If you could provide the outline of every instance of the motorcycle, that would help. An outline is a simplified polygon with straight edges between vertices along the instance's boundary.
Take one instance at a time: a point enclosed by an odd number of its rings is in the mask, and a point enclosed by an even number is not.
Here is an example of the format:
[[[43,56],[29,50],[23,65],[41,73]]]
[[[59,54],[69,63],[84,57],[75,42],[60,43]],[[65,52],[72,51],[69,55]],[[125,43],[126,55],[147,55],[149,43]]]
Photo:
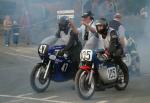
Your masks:
[[[128,40],[128,44],[126,48],[125,55],[123,59],[124,63],[128,66],[129,70],[130,77],[131,76],[133,76],[136,75],[134,76],[138,75],[138,77],[141,73],[140,68],[140,58],[139,54],[137,50],[137,47],[133,38],[129,37]]]
[[[42,62],[36,64],[33,69],[30,78],[30,83],[32,88],[37,92],[44,92],[48,87],[50,83],[50,81],[61,82],[68,81],[66,80],[74,79],[75,73],[74,66],[70,58],[67,54],[60,52],[64,47],[64,45],[48,46],[50,45],[45,44],[41,44],[38,49],[38,53],[40,58],[41,58]]]
[[[140,58],[138,54],[126,53],[124,58],[123,59],[124,63],[128,66],[129,70],[129,72],[130,76],[136,75],[134,76],[138,75],[139,76],[141,74],[140,69]]]
[[[77,71],[75,79],[75,88],[80,98],[85,99],[90,99],[93,95],[97,87],[98,88],[102,88],[107,89],[105,88],[110,88],[114,87],[115,89],[120,91],[125,89],[127,87],[129,78],[128,72],[128,68],[127,68],[126,64],[123,63],[122,66],[120,66],[114,63],[114,60],[110,58],[111,59],[105,60],[102,58],[103,59],[98,59],[97,56],[98,52],[102,52],[104,50],[98,50],[100,51],[95,50],[83,49],[80,54],[80,61],[81,59],[80,69]]]

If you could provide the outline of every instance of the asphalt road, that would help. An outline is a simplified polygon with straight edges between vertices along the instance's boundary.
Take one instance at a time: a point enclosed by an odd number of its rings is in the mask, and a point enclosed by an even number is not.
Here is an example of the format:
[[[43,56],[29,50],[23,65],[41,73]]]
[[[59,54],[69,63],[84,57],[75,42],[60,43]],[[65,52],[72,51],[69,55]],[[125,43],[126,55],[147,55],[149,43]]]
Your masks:
[[[25,51],[22,47],[22,49],[13,49],[9,47],[0,47],[0,103],[150,103],[150,81],[149,83],[150,77],[150,73],[148,72],[140,77],[132,78],[131,79],[128,86],[126,90],[124,91],[119,92],[112,88],[113,89],[108,89],[105,91],[100,92],[96,92],[92,98],[90,100],[86,101],[79,98],[76,93],[72,88],[73,86],[73,82],[71,81],[60,83],[51,82],[49,87],[47,91],[39,94],[33,91],[31,88],[29,80],[30,74],[34,65],[38,62],[40,61],[35,53],[35,55],[31,54],[30,56],[28,53],[21,53]]]

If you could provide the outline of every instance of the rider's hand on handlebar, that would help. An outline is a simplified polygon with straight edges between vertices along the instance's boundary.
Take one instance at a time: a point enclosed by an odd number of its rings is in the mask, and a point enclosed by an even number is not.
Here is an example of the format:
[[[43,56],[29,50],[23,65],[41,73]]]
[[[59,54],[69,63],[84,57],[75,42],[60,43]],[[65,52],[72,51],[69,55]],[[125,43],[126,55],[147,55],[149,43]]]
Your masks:
[[[109,53],[108,49],[105,49],[104,54],[108,56],[109,58],[110,55],[110,51]]]
[[[63,56],[64,55],[64,51],[63,50],[59,50],[61,51],[58,51],[58,56]]]
[[[103,61],[104,60],[108,60],[108,58],[109,58],[107,54],[103,53],[105,54],[102,54]]]
[[[58,56],[62,56],[66,58],[68,57],[67,53],[63,50],[61,50],[58,52]]]
[[[108,60],[110,56],[110,54],[108,50],[106,49],[102,55],[102,57],[105,59],[103,60]]]
[[[101,51],[97,53],[97,55],[98,59],[103,61],[104,60],[108,60],[110,56],[110,54],[108,50],[103,50],[105,51]]]

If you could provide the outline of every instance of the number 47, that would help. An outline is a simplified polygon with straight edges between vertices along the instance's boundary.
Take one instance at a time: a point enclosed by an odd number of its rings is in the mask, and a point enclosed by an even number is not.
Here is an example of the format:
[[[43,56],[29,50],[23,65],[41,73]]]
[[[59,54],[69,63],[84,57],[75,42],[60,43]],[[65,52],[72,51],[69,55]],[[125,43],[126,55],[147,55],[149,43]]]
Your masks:
[[[41,45],[39,49],[39,51],[40,53],[44,53],[46,48],[46,45]]]

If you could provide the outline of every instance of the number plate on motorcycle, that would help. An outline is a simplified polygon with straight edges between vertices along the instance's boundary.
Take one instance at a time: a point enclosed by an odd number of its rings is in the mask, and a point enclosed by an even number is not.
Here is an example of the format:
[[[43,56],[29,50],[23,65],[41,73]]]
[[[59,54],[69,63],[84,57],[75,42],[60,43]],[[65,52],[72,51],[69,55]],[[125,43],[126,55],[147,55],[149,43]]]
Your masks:
[[[49,57],[51,60],[55,60],[56,58],[56,56],[55,55],[50,55]]]
[[[39,53],[44,54],[46,49],[47,45],[41,44],[43,45],[40,45],[38,52],[39,50]]]
[[[80,60],[83,61],[91,61],[92,60],[92,56],[93,54],[92,50],[85,49],[81,51],[80,56]]]
[[[108,80],[112,80],[117,78],[117,74],[116,69],[115,67],[109,67],[107,70],[107,72]]]

